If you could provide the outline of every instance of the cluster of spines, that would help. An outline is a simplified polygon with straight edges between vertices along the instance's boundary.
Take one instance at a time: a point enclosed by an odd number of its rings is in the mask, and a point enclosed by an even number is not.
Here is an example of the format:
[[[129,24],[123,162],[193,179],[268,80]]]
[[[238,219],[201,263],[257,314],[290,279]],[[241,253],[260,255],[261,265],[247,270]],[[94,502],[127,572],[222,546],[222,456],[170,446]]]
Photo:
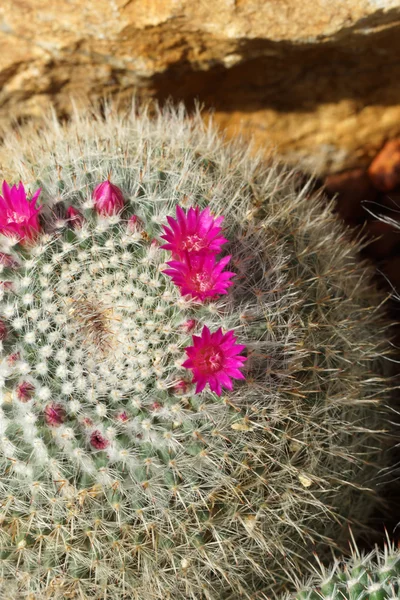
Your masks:
[[[400,596],[400,551],[393,545],[387,545],[383,551],[376,549],[366,556],[356,550],[353,554],[352,558],[344,562],[335,562],[333,566],[329,568],[321,566],[322,572],[318,577],[314,577],[309,583],[294,596],[290,596],[291,600],[398,600]]]

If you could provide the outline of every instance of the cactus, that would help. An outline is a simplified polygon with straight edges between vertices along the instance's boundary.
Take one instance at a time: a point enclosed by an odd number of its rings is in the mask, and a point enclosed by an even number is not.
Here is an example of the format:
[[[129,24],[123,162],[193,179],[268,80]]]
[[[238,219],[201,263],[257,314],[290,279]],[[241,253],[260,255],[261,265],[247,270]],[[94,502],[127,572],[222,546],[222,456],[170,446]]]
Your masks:
[[[388,384],[382,373],[382,357],[386,351],[381,297],[371,285],[369,268],[359,263],[356,245],[348,239],[329,209],[310,193],[309,184],[300,186],[296,174],[273,164],[265,166],[239,145],[228,145],[197,116],[189,121],[182,112],[166,108],[150,120],[144,109],[121,116],[108,109],[105,116],[78,115],[66,126],[52,119],[37,131],[33,127],[5,136],[6,168],[20,178],[42,206],[25,238],[7,234],[1,237],[0,376],[0,598],[60,598],[130,600],[251,598],[258,590],[278,590],[291,572],[300,572],[309,548],[327,549],[339,543],[348,524],[365,521],[374,493],[373,477],[382,460],[379,448],[385,423],[380,405]],[[231,271],[213,295],[185,293],[180,281],[186,277],[171,249],[161,248],[168,220],[175,217],[177,206],[188,215],[189,207],[215,215],[215,228],[224,216],[223,240],[209,242],[220,258],[193,257],[197,269],[214,269],[216,262]],[[200,339],[237,347],[233,379],[203,380],[193,352]]]
[[[391,544],[387,544],[382,552],[377,548],[366,555],[354,549],[351,558],[346,561],[336,561],[329,569],[320,564],[321,572],[315,576],[295,594],[288,596],[285,600],[398,600],[400,596],[400,550]]]

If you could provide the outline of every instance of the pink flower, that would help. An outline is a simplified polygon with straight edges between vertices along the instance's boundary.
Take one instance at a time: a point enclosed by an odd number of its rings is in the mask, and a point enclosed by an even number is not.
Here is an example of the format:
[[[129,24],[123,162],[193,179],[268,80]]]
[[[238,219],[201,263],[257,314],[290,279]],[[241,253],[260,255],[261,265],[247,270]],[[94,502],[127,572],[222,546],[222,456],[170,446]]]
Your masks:
[[[37,199],[42,189],[37,190],[30,201],[27,199],[26,192],[21,181],[18,186],[15,185],[10,188],[5,180],[2,185],[2,197],[0,194],[0,233],[17,236],[22,240],[33,240],[41,229],[38,220],[38,215],[42,207],[35,208]]]
[[[67,209],[66,214],[68,223],[70,224],[73,229],[82,227],[83,224],[85,220],[84,217],[81,212],[80,212],[76,209],[71,206]]]
[[[93,192],[93,198],[96,210],[99,214],[111,216],[121,211],[124,207],[125,203],[123,194],[120,188],[113,184],[108,179],[102,183],[96,186]]]
[[[33,397],[35,390],[35,386],[31,383],[26,381],[22,381],[17,387],[16,390],[17,396],[21,402],[27,402]]]
[[[66,413],[62,405],[55,403],[51,403],[45,407],[44,412],[45,421],[49,426],[56,427],[60,426],[64,422],[66,417]]]
[[[102,434],[99,430],[94,430],[91,434],[90,439],[90,443],[95,449],[99,450],[103,450],[108,447],[109,443],[109,442]]]
[[[176,206],[176,212],[177,220],[169,216],[167,218],[170,227],[163,225],[165,233],[162,238],[168,242],[161,248],[171,251],[174,257],[178,259],[182,259],[186,256],[186,252],[190,252],[191,254],[204,252],[214,254],[218,254],[221,250],[222,245],[228,241],[220,235],[223,216],[215,218],[211,215],[208,207],[201,211],[199,207],[190,207],[186,215],[181,206]]]
[[[202,392],[208,382],[211,390],[220,396],[222,392],[222,387],[232,390],[233,387],[231,379],[246,379],[240,370],[247,358],[239,355],[245,348],[245,345],[236,344],[236,339],[232,330],[223,335],[221,327],[216,332],[211,333],[207,326],[204,326],[200,337],[198,336],[192,336],[193,342],[193,346],[187,347],[186,352],[189,358],[184,362],[182,366],[193,371],[193,383],[196,383],[196,393]]]
[[[167,263],[171,268],[163,271],[166,275],[170,276],[174,284],[179,287],[183,296],[189,295],[196,299],[203,301],[208,298],[226,294],[228,289],[233,283],[229,280],[236,275],[234,272],[223,272],[224,267],[229,263],[231,257],[227,256],[217,261],[215,255],[200,254],[196,256],[191,256],[187,255],[187,261],[183,262],[175,261],[171,261]]]

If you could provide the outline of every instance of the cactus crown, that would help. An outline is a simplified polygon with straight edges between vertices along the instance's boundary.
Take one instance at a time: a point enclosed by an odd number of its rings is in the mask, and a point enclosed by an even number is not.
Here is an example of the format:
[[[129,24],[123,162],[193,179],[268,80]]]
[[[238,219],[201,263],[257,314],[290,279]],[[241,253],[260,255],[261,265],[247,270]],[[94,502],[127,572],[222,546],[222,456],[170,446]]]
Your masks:
[[[25,244],[12,237],[2,236],[2,337],[0,429],[0,598],[91,598],[152,600],[166,598],[197,599],[250,598],[253,592],[280,585],[288,570],[299,569],[308,543],[331,543],[342,523],[365,512],[365,488],[378,452],[374,447],[375,430],[382,428],[377,406],[384,387],[378,363],[383,351],[379,297],[368,284],[369,271],[357,263],[356,252],[327,208],[323,209],[305,186],[299,187],[295,174],[271,165],[265,169],[238,147],[226,147],[213,130],[168,109],[151,121],[144,112],[121,117],[110,111],[104,119],[85,114],[64,127],[53,119],[43,130],[6,139],[12,170],[33,188],[41,187],[41,228],[37,238]],[[169,253],[159,247],[167,218],[175,215],[176,206],[207,208],[224,219],[225,250],[235,277],[227,294],[205,299],[181,295],[179,287],[164,273]],[[244,378],[221,395],[207,388],[197,393],[183,364],[186,349],[206,325],[212,331],[232,332],[247,349]],[[95,187],[110,176],[117,189],[102,199],[102,211],[113,199],[119,205],[116,214],[99,214],[92,197]]]

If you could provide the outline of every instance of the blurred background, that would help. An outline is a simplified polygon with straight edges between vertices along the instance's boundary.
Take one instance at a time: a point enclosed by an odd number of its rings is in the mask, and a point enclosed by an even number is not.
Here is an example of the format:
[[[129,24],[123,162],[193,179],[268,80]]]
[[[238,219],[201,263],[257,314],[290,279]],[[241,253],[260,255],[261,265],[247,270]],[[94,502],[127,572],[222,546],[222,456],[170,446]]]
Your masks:
[[[241,134],[268,158],[272,153],[315,178],[315,189],[324,188],[328,196],[335,199],[337,212],[353,232],[364,234],[369,241],[363,252],[364,257],[375,262],[378,285],[400,292],[400,154],[400,0],[156,0],[2,0],[0,7],[0,130],[42,118],[52,105],[60,117],[67,119],[71,112],[74,98],[78,106],[112,96],[122,105],[131,100],[132,94],[143,100],[184,102],[190,112],[198,101],[204,106],[206,119],[211,108],[218,127],[230,137]],[[390,533],[400,518],[398,485],[394,484],[387,496],[389,504],[376,518],[378,529],[384,523]],[[400,302],[392,301],[393,330],[399,329]]]

